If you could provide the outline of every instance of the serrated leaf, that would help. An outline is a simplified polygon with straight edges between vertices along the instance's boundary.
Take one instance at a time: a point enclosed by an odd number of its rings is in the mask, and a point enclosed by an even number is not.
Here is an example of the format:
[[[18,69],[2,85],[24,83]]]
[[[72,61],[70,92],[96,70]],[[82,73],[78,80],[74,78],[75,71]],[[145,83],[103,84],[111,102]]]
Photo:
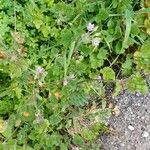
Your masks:
[[[132,92],[137,91],[137,92],[146,93],[148,92],[148,87],[146,82],[143,78],[139,73],[136,74],[131,76],[131,78],[127,81],[126,85],[128,90]]]
[[[100,47],[99,52],[97,56],[98,59],[103,60],[107,59],[107,55],[108,53],[106,49],[102,48],[101,49]]]
[[[93,133],[91,130],[84,128],[82,132],[82,137],[86,139],[87,140],[91,141],[95,139],[96,139],[96,138],[98,134],[99,133]]]
[[[80,135],[76,134],[73,138],[73,143],[76,145],[83,145],[84,144],[84,140],[83,139]]]
[[[50,27],[46,25],[43,25],[43,27],[42,25],[40,29],[44,36],[44,37],[48,37],[48,36],[50,32]]]
[[[132,65],[133,61],[130,57],[131,56],[127,56],[127,57],[124,63],[122,63],[122,74],[125,75],[129,75],[131,73],[132,69]]]
[[[33,22],[36,28],[39,29],[43,23],[43,21],[39,19],[34,19]]]
[[[46,139],[46,144],[48,147],[52,147],[58,145],[60,142],[62,137],[60,137],[62,136],[54,132],[52,135],[48,135],[48,137]]]
[[[96,17],[98,23],[100,20],[106,20],[108,18],[109,14],[107,9],[105,8],[101,8],[103,9],[100,9],[99,13]]]
[[[150,42],[148,39],[142,46],[138,52],[137,50],[134,54],[134,61],[137,65],[137,68],[140,70],[142,70],[146,73],[150,73],[150,48],[149,44],[150,46]]]
[[[60,145],[60,150],[68,150],[68,145],[63,143]]]
[[[98,56],[96,53],[91,54],[90,57],[91,68],[97,69],[95,68],[100,67],[103,65],[104,61],[104,60],[100,58],[104,57],[102,55],[103,55],[107,54],[103,51],[103,53],[101,56],[100,52],[99,52]],[[98,59],[98,57],[99,57],[99,58]]]
[[[76,91],[76,92],[75,94],[74,92],[70,98],[71,103],[75,105],[76,106],[83,106],[87,104],[88,104],[88,99],[85,93],[84,94],[82,90],[82,92]]]
[[[118,96],[118,95],[122,89],[122,82],[119,80],[117,80],[115,87],[115,89],[113,93],[113,96]]]

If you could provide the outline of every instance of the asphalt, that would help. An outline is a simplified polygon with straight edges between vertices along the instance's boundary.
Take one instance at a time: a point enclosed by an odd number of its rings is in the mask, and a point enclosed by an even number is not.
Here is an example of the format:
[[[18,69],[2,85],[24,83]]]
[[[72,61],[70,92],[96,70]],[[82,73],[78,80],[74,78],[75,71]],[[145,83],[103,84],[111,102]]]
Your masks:
[[[119,111],[118,111],[116,115],[112,116],[107,120],[107,124],[109,125],[111,130],[112,130],[110,134],[106,135],[102,135],[100,138],[100,141],[104,150],[150,150],[150,92],[147,94],[134,93],[130,93],[126,91],[121,94],[117,97],[112,100],[112,101],[115,105]]]

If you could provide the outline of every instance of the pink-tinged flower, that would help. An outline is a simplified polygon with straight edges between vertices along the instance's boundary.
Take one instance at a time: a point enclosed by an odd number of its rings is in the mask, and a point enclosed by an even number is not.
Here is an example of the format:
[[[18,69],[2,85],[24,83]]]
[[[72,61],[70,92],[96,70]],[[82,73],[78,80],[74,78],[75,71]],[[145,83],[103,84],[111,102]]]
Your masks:
[[[94,24],[90,23],[88,23],[87,28],[88,31],[90,32],[94,30],[95,26]]]
[[[37,76],[41,76],[44,72],[44,68],[43,68],[40,66],[39,65],[36,69],[36,74]]]
[[[100,38],[93,38],[92,41],[92,45],[96,47],[98,47],[101,41]]]

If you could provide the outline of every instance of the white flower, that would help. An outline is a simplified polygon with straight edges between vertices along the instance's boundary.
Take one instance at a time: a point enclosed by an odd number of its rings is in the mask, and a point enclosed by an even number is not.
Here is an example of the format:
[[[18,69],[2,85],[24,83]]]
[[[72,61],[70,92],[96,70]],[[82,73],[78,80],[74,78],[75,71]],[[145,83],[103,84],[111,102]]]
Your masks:
[[[87,28],[88,31],[90,32],[94,30],[95,26],[94,24],[90,23],[88,23]]]
[[[43,115],[39,112],[35,114],[35,118],[36,117],[34,122],[40,124],[44,122],[44,118]]]
[[[39,76],[43,74],[44,73],[44,69],[40,66],[39,65],[36,69],[36,75]]]
[[[92,45],[96,47],[98,47],[100,43],[101,39],[100,41],[100,38],[93,38],[92,41]]]
[[[68,83],[68,81],[66,80],[63,81],[63,86],[66,86]]]
[[[75,75],[73,74],[72,73],[69,77],[70,80],[74,80],[75,79]]]
[[[99,74],[97,77],[97,80],[102,80],[102,78]]]

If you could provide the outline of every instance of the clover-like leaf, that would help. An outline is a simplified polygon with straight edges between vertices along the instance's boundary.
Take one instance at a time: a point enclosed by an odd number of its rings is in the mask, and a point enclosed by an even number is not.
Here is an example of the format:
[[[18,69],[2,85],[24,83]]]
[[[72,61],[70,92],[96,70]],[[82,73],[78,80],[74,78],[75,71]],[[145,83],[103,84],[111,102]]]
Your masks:
[[[112,68],[108,67],[105,67],[100,71],[103,75],[103,79],[106,80],[115,80],[115,73]]]

